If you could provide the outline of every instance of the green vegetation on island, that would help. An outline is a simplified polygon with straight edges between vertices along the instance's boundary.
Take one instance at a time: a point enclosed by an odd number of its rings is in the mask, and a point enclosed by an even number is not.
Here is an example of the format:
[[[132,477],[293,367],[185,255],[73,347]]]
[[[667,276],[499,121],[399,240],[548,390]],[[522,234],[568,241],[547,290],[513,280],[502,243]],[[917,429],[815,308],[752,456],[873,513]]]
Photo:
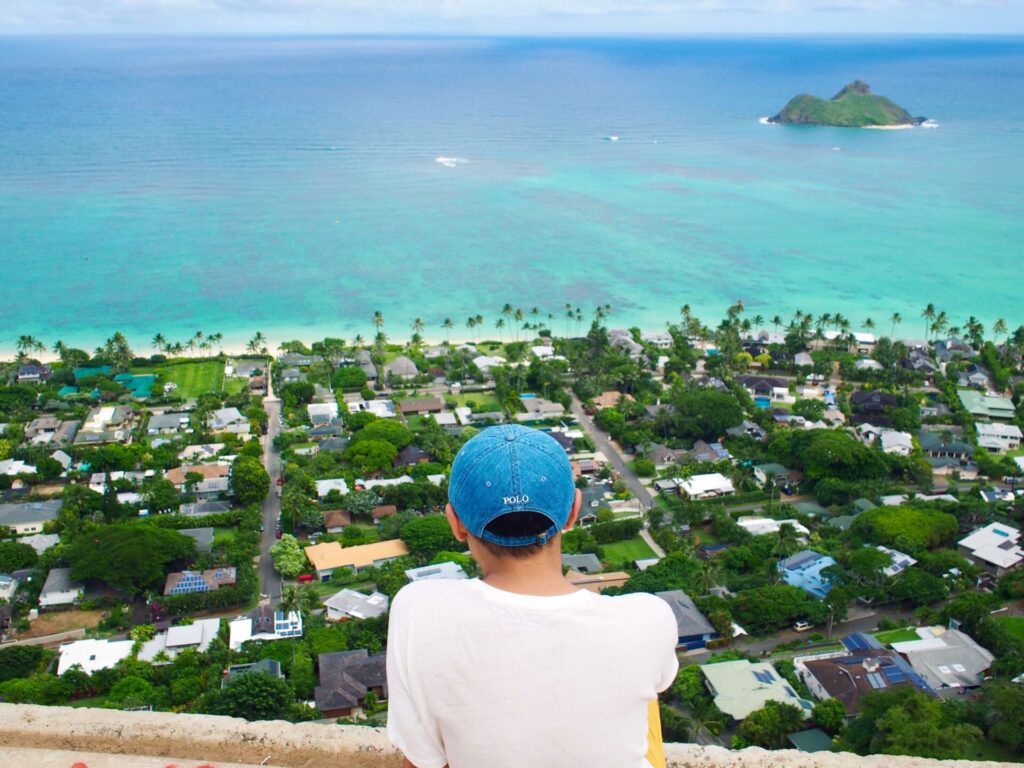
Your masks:
[[[886,97],[872,94],[868,84],[859,79],[843,88],[838,94],[828,101],[812,94],[802,94],[792,98],[778,114],[768,119],[771,123],[830,126],[837,127],[888,127],[918,125],[925,122],[926,118],[912,116],[909,112]]]

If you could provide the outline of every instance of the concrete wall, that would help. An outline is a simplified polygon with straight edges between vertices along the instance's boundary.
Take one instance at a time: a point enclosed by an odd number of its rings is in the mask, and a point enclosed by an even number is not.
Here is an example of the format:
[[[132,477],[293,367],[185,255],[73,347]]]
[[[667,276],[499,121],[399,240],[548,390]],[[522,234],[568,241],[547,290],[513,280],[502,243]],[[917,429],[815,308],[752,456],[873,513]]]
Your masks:
[[[389,744],[383,730],[348,726],[282,723],[278,721],[253,723],[226,717],[0,704],[0,755],[5,768],[37,767],[146,768],[152,763],[131,756],[161,757],[181,768],[191,768],[186,761],[201,761],[204,768],[229,768],[227,764],[263,765],[290,768],[401,768],[401,757]],[[963,768],[987,766],[994,768],[999,763],[959,761],[940,762],[917,758],[880,756],[866,758],[848,754],[817,753],[813,755],[792,751],[767,752],[756,748],[738,751],[673,743],[666,748],[670,768],[934,768]],[[80,758],[71,763],[60,750],[79,752]],[[96,753],[110,757],[104,761],[95,760]],[[91,763],[85,753],[93,754]]]

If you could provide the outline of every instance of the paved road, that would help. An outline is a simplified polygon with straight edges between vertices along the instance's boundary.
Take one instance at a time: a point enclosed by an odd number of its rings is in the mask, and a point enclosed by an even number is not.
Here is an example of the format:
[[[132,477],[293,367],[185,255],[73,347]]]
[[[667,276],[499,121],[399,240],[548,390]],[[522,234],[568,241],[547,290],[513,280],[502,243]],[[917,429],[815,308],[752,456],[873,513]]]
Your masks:
[[[0,647],[7,647],[13,645],[58,645],[68,641],[82,639],[85,635],[86,629],[80,628],[54,634],[5,642]]]
[[[263,405],[268,414],[268,430],[265,439],[264,464],[271,478],[271,489],[262,506],[262,518],[264,529],[261,539],[259,572],[260,592],[269,595],[273,604],[280,597],[282,584],[280,575],[274,570],[269,551],[275,542],[275,529],[281,508],[281,501],[277,495],[276,479],[281,476],[282,466],[280,453],[274,448],[273,442],[281,427],[281,402],[273,393],[268,375],[268,395],[264,398]]]
[[[623,456],[607,435],[593,424],[593,419],[584,412],[581,401],[573,393],[571,405],[571,411],[593,440],[596,446],[606,457],[608,461],[624,480],[645,509],[650,509],[654,502],[649,490],[640,481],[627,465]]]

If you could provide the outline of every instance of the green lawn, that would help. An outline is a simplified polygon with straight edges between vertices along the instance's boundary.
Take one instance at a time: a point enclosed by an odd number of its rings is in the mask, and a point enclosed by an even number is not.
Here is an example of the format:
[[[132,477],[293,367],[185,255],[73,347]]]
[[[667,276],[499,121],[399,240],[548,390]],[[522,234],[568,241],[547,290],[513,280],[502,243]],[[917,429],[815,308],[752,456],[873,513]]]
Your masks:
[[[160,375],[162,383],[172,382],[178,385],[174,395],[187,399],[196,398],[203,393],[220,391],[225,386],[224,365],[220,360],[201,360],[170,363],[161,365],[132,368],[130,373],[137,374],[151,373]],[[229,391],[240,391],[246,384],[245,379],[233,379],[228,382]]]
[[[215,541],[217,539],[234,540],[237,535],[237,528],[233,527],[214,527],[213,532]]]
[[[655,557],[654,553],[646,542],[639,535],[631,539],[611,543],[603,545],[604,559],[610,563],[616,563],[631,562],[635,560]]]
[[[1010,634],[1020,640],[1024,641],[1024,617],[1014,616],[1002,616],[996,618],[996,621],[1002,624]]]
[[[874,634],[881,644],[888,644],[896,642],[902,642],[918,640],[919,637],[913,628],[904,628],[900,629],[885,631]]]
[[[466,406],[471,408],[474,413],[501,411],[501,403],[494,394],[485,392],[472,392],[448,396],[454,399],[459,407]]]

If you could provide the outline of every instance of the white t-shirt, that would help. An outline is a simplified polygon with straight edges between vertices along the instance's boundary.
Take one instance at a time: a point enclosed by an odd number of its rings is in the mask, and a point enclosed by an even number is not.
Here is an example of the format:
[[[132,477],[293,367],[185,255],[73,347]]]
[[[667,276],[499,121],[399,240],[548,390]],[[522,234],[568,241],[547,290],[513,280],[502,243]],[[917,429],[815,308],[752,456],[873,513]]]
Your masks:
[[[675,655],[677,624],[669,605],[651,594],[610,597],[584,591],[555,596],[523,595],[500,590],[479,581],[426,580],[405,586],[391,606],[387,658],[389,738],[417,768],[640,768],[647,765],[648,703],[672,683],[679,665]]]

